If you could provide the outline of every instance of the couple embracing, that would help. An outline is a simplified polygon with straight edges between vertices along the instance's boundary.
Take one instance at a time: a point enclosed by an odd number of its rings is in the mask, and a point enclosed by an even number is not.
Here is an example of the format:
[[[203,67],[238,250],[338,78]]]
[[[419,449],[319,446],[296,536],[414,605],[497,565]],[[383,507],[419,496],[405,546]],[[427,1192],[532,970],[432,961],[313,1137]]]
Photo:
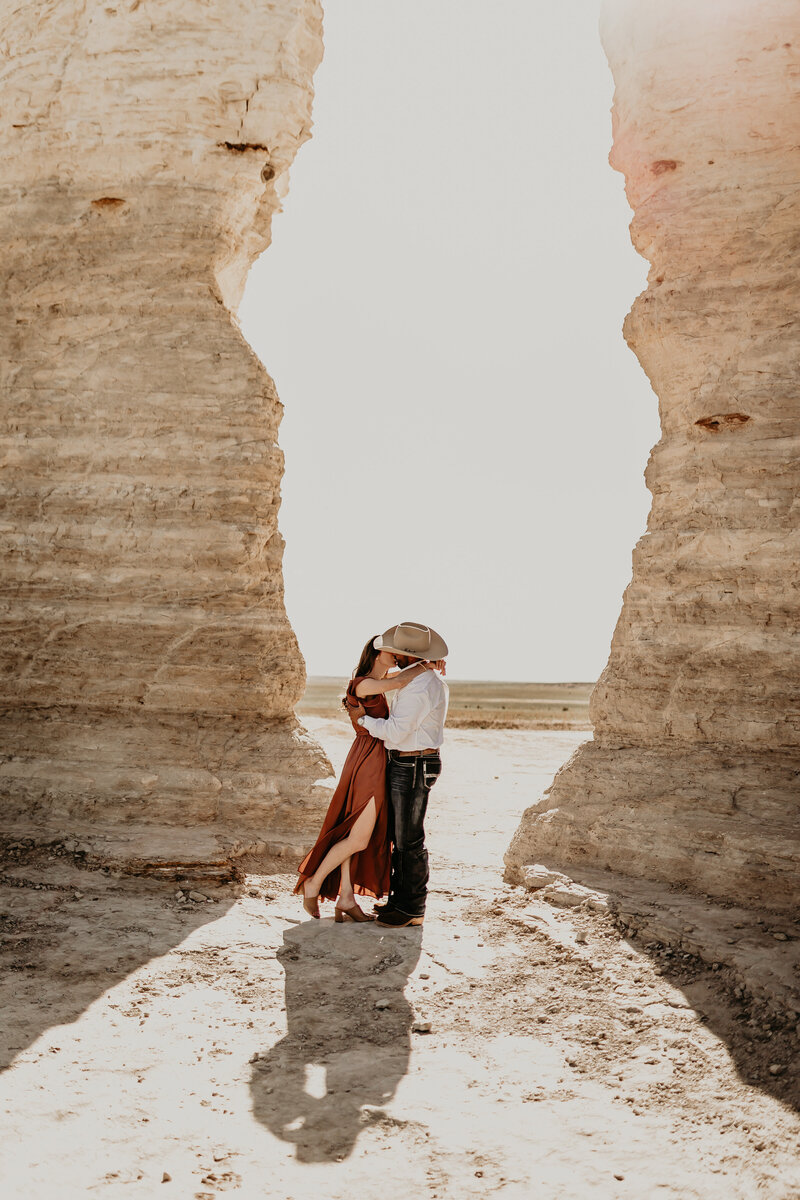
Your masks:
[[[318,919],[320,898],[335,900],[335,921],[371,921],[391,928],[423,924],[427,892],[428,856],[425,847],[424,821],[429,793],[441,770],[440,750],[448,702],[448,689],[443,677],[448,649],[443,639],[427,626],[409,622],[394,626],[366,643],[343,702],[356,734],[316,844],[300,865],[295,893],[302,893],[305,911]],[[388,900],[368,916],[356,904],[355,893],[379,899],[388,893]]]

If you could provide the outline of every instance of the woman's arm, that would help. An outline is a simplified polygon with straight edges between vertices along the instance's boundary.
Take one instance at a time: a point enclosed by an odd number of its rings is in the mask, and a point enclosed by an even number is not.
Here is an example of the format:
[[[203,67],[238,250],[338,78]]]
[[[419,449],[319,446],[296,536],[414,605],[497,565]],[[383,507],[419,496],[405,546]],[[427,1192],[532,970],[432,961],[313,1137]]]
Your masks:
[[[364,698],[368,696],[382,694],[403,688],[410,682],[431,668],[431,663],[418,663],[384,679],[377,679],[367,678],[360,680],[355,690],[357,697]]]

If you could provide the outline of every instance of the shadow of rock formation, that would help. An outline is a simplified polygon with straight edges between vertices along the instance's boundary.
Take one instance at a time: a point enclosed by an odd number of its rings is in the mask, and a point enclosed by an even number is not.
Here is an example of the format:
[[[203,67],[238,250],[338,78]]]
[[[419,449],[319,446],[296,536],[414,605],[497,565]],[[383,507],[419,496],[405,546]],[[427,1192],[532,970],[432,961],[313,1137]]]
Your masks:
[[[661,975],[686,997],[687,1004],[726,1047],[741,1079],[800,1112],[800,928],[781,913],[716,902],[680,889],[593,869],[573,869],[569,877],[539,864],[528,868],[528,887],[537,898],[572,911],[608,911],[618,928],[639,953],[649,955]]]
[[[385,930],[376,925],[345,925],[334,929],[332,919],[321,919],[287,930],[278,957],[285,971],[287,1033],[284,1038],[254,1062],[251,1081],[254,1115],[278,1137],[295,1145],[297,1159],[303,1163],[338,1161],[350,1154],[361,1131],[374,1122],[388,1119],[383,1110],[408,1068],[413,1010],[404,995],[405,983],[419,960],[422,943],[422,929]]]
[[[80,869],[68,860],[47,860],[35,854],[21,860],[0,859],[0,1008],[4,1014],[0,1035],[0,1072],[8,1068],[16,1057],[48,1029],[76,1021],[96,999],[147,962],[168,952],[202,925],[219,919],[236,900],[233,891],[211,903],[177,903],[174,894],[181,884],[131,877],[118,877]]]
[[[800,1113],[800,1080],[797,1023],[800,1017],[779,1013],[751,995],[738,996],[726,971],[709,975],[706,965],[688,961],[677,961],[659,954],[659,967],[664,978],[684,994],[690,1007],[698,1014],[703,1022],[723,1044],[742,1082],[778,1100],[786,1107]],[[634,945],[641,950],[640,939],[634,938]]]

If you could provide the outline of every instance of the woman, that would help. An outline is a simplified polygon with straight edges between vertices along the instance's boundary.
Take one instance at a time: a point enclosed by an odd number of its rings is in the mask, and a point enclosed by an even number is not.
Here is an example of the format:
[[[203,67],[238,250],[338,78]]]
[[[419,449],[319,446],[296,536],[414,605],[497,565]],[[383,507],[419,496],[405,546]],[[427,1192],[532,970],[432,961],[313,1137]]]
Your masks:
[[[383,742],[372,737],[366,730],[358,729],[316,844],[299,867],[299,880],[293,892],[303,894],[303,906],[312,917],[319,918],[319,898],[336,900],[335,920],[369,921],[375,919],[363,913],[355,901],[355,892],[379,898],[388,890],[390,871],[390,846],[388,834],[388,806],[385,781],[386,754]],[[394,653],[374,648],[374,639],[370,639],[364,648],[343,701],[345,708],[361,704],[370,716],[386,718],[389,714],[385,693],[402,688],[435,664],[420,663],[388,676],[395,663]]]

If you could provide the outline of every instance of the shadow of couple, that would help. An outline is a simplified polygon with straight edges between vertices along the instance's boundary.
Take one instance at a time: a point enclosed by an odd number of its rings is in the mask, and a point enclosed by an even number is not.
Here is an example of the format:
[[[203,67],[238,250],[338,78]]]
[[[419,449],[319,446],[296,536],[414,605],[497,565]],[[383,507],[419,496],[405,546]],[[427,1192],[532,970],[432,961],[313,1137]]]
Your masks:
[[[286,931],[277,957],[285,972],[286,1035],[253,1063],[251,1086],[254,1115],[276,1136],[295,1145],[297,1161],[309,1163],[342,1160],[350,1154],[360,1134],[372,1124],[387,1120],[384,1109],[408,1069],[414,1012],[403,990],[419,959],[422,947],[422,928],[386,929],[371,923],[334,927],[331,919],[305,922]]]
[[[413,1011],[403,992],[421,954],[421,928],[393,930],[370,924],[335,926],[331,918],[294,925],[285,930],[277,957],[285,972],[286,1035],[253,1063],[250,1083],[255,1117],[280,1139],[294,1144],[300,1162],[335,1161],[350,1154],[361,1131],[386,1117],[382,1111],[408,1068]],[[73,871],[53,882],[39,861],[23,866],[15,863],[0,902],[1,951],[0,994],[4,1015],[0,1038],[0,1074],[47,1029],[76,1022],[96,1000],[148,963],[169,953],[208,923],[219,921],[237,900],[232,894],[213,904],[176,905],[167,888],[138,878],[113,878]],[[78,882],[87,894],[73,891]]]

